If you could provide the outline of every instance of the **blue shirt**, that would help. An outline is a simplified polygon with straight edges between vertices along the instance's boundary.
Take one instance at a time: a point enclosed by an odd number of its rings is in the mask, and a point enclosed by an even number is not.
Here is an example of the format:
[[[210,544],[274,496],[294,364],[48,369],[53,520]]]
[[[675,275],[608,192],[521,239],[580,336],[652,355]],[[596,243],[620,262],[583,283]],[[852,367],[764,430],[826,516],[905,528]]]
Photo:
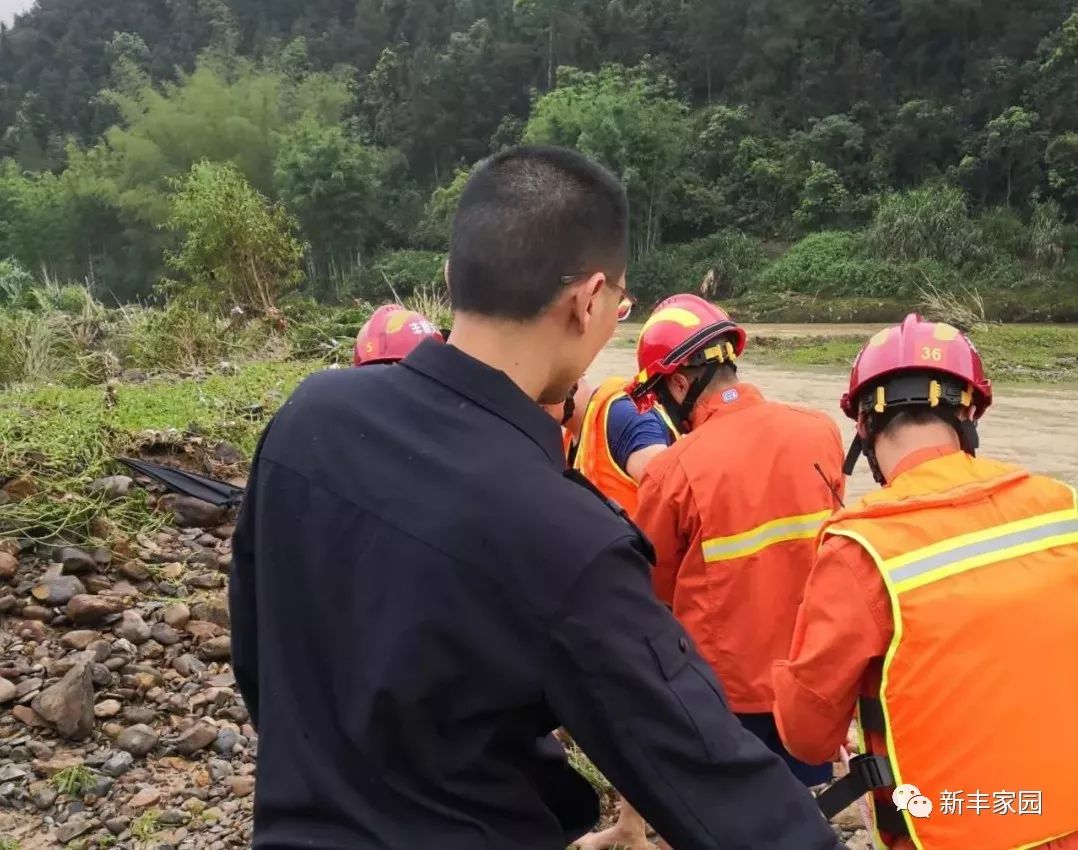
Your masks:
[[[672,443],[673,437],[660,415],[654,410],[643,413],[639,412],[634,402],[629,397],[622,397],[614,401],[610,406],[607,421],[607,442],[614,460],[623,471],[628,473],[627,464],[630,457],[638,451],[654,446],[668,446]]]

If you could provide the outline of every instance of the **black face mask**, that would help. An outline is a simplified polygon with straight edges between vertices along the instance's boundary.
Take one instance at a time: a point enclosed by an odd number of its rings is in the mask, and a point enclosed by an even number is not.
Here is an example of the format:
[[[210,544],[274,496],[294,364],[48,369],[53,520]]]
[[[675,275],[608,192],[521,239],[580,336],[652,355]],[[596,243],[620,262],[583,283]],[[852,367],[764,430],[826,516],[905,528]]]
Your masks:
[[[574,384],[570,389],[564,401],[563,416],[560,423],[564,427],[570,422],[574,415],[576,406],[575,399],[575,395],[578,389],[578,384]]]

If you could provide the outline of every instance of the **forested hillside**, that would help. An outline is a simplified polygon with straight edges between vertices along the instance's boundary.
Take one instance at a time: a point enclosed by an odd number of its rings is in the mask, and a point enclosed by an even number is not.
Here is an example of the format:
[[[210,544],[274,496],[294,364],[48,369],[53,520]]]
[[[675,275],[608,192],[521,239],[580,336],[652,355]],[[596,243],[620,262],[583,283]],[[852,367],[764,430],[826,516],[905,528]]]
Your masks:
[[[713,270],[716,296],[760,291],[907,297],[921,287],[978,289],[1073,293],[1078,275],[1068,258],[1078,208],[1078,14],[1071,0],[378,0],[42,0],[0,35],[0,255],[14,258],[0,270],[0,293],[26,286],[26,277],[88,281],[100,297],[122,300],[200,281],[181,246],[193,229],[176,206],[200,161],[233,164],[233,173],[264,197],[281,232],[298,241],[303,273],[285,281],[322,298],[377,297],[436,276],[454,200],[470,165],[494,149],[523,140],[574,145],[604,161],[627,182],[633,203],[634,284],[646,298],[693,286]],[[207,174],[203,211],[221,208],[211,189],[220,182]]]

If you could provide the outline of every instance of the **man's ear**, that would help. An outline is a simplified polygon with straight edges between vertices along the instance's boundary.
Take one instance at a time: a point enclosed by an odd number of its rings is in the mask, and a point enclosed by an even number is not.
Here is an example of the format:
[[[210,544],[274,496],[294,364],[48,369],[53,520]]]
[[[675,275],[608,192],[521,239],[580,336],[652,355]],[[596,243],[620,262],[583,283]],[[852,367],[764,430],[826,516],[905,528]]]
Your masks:
[[[690,383],[688,377],[679,371],[668,376],[664,379],[671,394],[674,398],[680,402],[688,393]]]
[[[570,292],[571,318],[581,331],[586,331],[594,310],[596,300],[605,285],[606,280],[605,273],[598,272],[572,286]]]

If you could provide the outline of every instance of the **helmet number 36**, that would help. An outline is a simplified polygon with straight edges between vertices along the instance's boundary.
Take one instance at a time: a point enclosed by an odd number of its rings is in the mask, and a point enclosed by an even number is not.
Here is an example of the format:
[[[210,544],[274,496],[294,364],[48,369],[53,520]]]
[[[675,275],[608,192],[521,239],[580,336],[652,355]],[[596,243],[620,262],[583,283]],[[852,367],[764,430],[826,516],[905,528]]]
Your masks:
[[[923,360],[931,360],[939,363],[942,359],[942,349],[938,347],[923,346],[921,352],[921,356]]]

